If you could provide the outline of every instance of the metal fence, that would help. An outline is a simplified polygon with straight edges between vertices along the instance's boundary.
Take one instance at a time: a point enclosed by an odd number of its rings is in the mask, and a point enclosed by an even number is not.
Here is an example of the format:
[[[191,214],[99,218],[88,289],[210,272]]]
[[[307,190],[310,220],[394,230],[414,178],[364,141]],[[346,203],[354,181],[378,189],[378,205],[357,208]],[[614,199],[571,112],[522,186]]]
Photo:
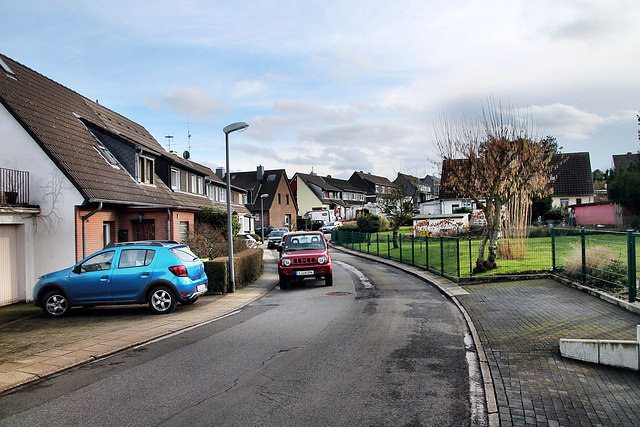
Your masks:
[[[0,168],[0,205],[12,205],[29,204],[29,172],[3,168]]]
[[[639,234],[631,232],[621,233],[571,228],[551,228],[535,233],[527,239],[511,239],[504,237],[499,240],[496,262],[499,268],[480,274],[482,276],[544,272],[552,271],[556,274],[605,291],[633,302],[637,296],[637,260],[636,241]],[[398,234],[395,240],[391,233],[370,234],[333,229],[332,240],[337,244],[358,251],[421,267],[455,281],[462,277],[476,276],[473,272],[482,236],[463,235],[456,237],[441,236],[437,237]]]

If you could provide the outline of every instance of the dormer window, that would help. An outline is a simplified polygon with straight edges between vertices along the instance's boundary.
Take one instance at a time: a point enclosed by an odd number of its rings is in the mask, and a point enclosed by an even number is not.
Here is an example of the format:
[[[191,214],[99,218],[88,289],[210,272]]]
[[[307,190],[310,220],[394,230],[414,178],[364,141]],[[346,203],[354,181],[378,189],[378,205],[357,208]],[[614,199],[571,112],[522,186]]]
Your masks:
[[[171,189],[174,190],[179,190],[180,188],[180,170],[173,168],[171,170]]]
[[[153,179],[154,171],[154,163],[153,159],[139,155],[138,160],[138,167],[137,176],[139,183],[154,184],[154,177]]]

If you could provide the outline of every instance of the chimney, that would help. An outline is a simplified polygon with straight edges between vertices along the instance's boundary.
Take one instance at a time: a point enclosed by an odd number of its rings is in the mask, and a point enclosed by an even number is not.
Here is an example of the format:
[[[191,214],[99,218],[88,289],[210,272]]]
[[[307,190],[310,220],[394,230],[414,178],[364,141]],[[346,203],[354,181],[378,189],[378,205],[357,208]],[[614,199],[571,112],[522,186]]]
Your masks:
[[[262,181],[264,174],[264,166],[261,165],[257,167],[257,174],[256,176],[258,181]]]
[[[222,180],[224,180],[224,168],[222,167],[218,167],[215,172],[216,176],[217,176]]]

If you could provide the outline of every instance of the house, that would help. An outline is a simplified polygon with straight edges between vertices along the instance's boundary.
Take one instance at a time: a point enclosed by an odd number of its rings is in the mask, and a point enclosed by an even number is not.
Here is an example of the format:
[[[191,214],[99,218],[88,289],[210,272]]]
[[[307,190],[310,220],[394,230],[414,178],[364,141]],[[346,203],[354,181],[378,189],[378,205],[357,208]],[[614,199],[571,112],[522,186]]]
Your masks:
[[[618,155],[613,155],[613,161],[614,169],[628,169],[629,165],[633,163],[640,164],[640,153],[635,153],[627,152],[626,154]]]
[[[556,168],[551,178],[550,184],[552,200],[552,206],[566,208],[570,205],[577,205],[593,203],[595,198],[595,192],[593,182],[593,178],[590,161],[590,156],[588,152],[580,152],[578,153],[558,153],[553,155],[551,162],[552,167]]]
[[[33,285],[40,275],[69,266],[112,242],[153,239],[168,240],[182,240],[193,229],[195,212],[202,206],[214,206],[206,194],[205,185],[209,173],[192,163],[165,151],[144,127],[5,56],[0,54],[0,172],[1,177],[0,219],[0,305],[22,300],[30,300]]]
[[[371,211],[381,213],[377,203],[378,199],[381,195],[391,194],[394,187],[394,184],[384,177],[374,175],[361,171],[359,172],[354,172],[348,180],[355,188],[365,192],[366,197],[365,201],[366,201],[364,208],[368,209]]]
[[[295,173],[290,182],[291,191],[296,201],[300,215],[313,210],[332,210],[336,216],[345,220],[355,219],[357,210],[361,209],[365,202],[365,192],[356,188],[348,181],[330,177],[332,176],[321,177],[314,173],[309,174]]]
[[[426,184],[429,187],[430,191],[434,198],[438,198],[439,196],[441,179],[435,176],[431,175],[426,175],[422,180],[422,182]]]
[[[247,190],[245,204],[248,210],[257,217],[256,226],[287,227],[293,230],[296,225],[295,221],[298,211],[295,199],[291,191],[285,169],[265,170],[263,166],[258,166],[256,171],[250,172],[230,172],[230,181],[233,186]],[[265,213],[263,218],[260,214]]]
[[[588,151],[578,153],[560,153],[554,154],[551,160],[551,164],[554,169],[548,187],[552,197],[554,207],[562,207],[567,208],[571,205],[593,203],[595,196],[590,161],[590,157]],[[443,162],[440,191],[439,204],[441,214],[451,214],[457,208],[467,207],[474,212],[478,209],[474,201],[462,192],[452,186],[449,177],[453,167],[463,168],[466,164],[466,159],[451,159]]]
[[[414,212],[420,210],[420,205],[430,200],[434,200],[434,195],[430,187],[422,180],[416,177],[398,172],[397,178],[392,182],[396,185],[402,187],[404,195],[411,199],[413,206]]]

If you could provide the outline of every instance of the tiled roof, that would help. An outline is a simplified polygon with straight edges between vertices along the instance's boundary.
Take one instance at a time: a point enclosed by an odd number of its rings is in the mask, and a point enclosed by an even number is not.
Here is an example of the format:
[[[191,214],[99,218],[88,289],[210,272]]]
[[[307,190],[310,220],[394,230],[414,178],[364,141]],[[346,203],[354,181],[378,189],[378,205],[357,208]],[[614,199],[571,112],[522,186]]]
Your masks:
[[[93,127],[124,143],[143,148],[151,153],[166,154],[162,147],[144,127],[128,119],[11,59],[0,54],[0,58],[9,66],[13,74],[5,73],[0,67],[0,101],[74,185],[87,201],[106,201],[144,205],[197,207],[201,197],[195,196],[176,196],[156,177],[153,185],[140,184],[125,169],[112,167],[102,156],[95,147],[100,145],[88,128]]]
[[[263,194],[268,194],[263,203],[265,211],[270,208],[276,195],[280,181],[284,179],[288,188],[288,178],[284,169],[277,169],[275,170],[265,170],[263,174],[263,180],[258,180],[257,171],[243,172],[231,172],[231,184],[243,189],[250,190],[252,194],[254,203],[246,203],[249,209],[260,210],[260,201],[259,196]]]
[[[628,168],[631,163],[635,163],[640,164],[640,153],[626,153],[628,154],[617,155],[613,155],[614,170],[615,169],[623,168],[624,169]]]
[[[393,186],[393,185],[389,179],[385,177],[377,176],[368,173],[358,172],[354,172],[363,179],[370,182],[375,184],[389,186]]]
[[[550,186],[553,190],[553,196],[567,196],[590,195],[595,194],[594,189],[590,161],[590,157],[588,152],[580,153],[564,153],[554,154],[551,161],[551,165],[558,168],[554,171]],[[456,199],[468,197],[450,186],[449,179],[450,169],[454,167],[463,168],[467,163],[466,159],[450,159],[443,162],[440,191],[440,199]]]

